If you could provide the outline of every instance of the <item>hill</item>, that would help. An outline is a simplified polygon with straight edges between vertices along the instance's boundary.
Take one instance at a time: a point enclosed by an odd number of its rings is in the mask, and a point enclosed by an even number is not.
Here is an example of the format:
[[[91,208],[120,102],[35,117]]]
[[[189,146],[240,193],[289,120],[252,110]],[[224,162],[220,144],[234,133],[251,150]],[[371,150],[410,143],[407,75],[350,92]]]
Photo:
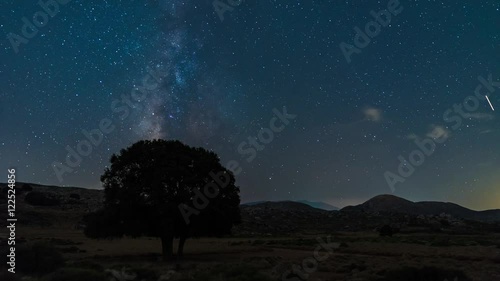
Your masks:
[[[346,212],[382,213],[389,214],[401,214],[418,216],[419,215],[434,215],[447,214],[457,218],[487,222],[494,221],[500,221],[500,209],[481,211],[475,211],[461,206],[457,204],[445,202],[414,202],[392,195],[379,195],[357,206],[349,206],[340,210]]]
[[[332,233],[340,231],[371,231],[385,224],[393,225],[398,228],[407,229],[411,228],[415,231],[446,231],[456,233],[468,233],[498,231],[500,227],[500,210],[474,211],[452,203],[434,202],[414,202],[391,195],[379,195],[359,205],[346,207],[338,211],[330,211],[316,208],[304,203],[292,201],[247,203],[240,206],[242,223],[234,228],[233,234],[237,236],[246,236],[259,235],[274,236],[295,234],[302,235],[325,233]],[[44,227],[52,226],[73,229],[82,229],[81,219],[87,213],[98,209],[103,205],[104,191],[72,187],[61,187],[19,183],[16,192],[16,215],[23,226]],[[6,211],[0,214],[1,226],[5,226],[6,220]],[[0,199],[0,208],[6,209],[6,195]],[[6,188],[6,184],[0,184],[4,195]]]
[[[262,201],[248,202],[240,205],[245,206],[252,206],[264,203],[273,202],[295,202],[305,204],[314,208],[329,211],[339,210],[340,209],[327,203],[321,202],[313,202],[306,200],[300,200],[296,201]]]
[[[297,202],[309,205],[310,206],[319,209],[330,211],[335,211],[340,209],[336,207],[324,202],[313,202],[305,200],[299,200]]]

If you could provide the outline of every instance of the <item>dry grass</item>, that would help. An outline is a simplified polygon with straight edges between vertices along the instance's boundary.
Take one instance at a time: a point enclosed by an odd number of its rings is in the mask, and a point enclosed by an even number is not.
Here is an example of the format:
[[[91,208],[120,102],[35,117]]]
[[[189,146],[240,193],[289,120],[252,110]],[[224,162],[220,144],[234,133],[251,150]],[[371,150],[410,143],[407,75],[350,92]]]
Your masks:
[[[281,272],[288,269],[294,264],[301,265],[305,258],[312,257],[316,246],[315,236],[303,237],[226,238],[222,239],[208,238],[188,240],[185,249],[185,257],[182,261],[168,262],[160,262],[160,240],[153,238],[110,240],[94,240],[86,238],[80,230],[70,230],[66,227],[35,228],[29,227],[22,227],[17,230],[18,237],[23,237],[28,241],[45,240],[52,241],[62,250],[73,248],[73,251],[65,251],[64,255],[70,265],[75,263],[96,262],[107,268],[124,266],[131,267],[150,267],[162,273],[172,270],[179,273],[183,279],[199,271],[206,271],[218,265],[244,264],[257,268],[259,272],[276,280],[281,280]],[[390,238],[381,238],[373,233],[337,233],[332,236],[332,241],[341,242],[342,246],[338,249],[325,261],[319,263],[317,270],[310,275],[308,280],[373,280],[388,270],[404,266],[417,267],[430,266],[461,270],[474,280],[481,281],[500,280],[500,268],[498,264],[500,235],[476,236],[416,235],[401,235]]]

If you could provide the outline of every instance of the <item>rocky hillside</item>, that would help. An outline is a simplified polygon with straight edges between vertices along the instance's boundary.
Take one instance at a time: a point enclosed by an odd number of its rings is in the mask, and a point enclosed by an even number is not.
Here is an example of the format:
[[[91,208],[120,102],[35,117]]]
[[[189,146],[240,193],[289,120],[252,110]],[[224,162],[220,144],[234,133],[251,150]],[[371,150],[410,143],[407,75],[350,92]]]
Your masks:
[[[24,226],[37,226],[46,227],[58,225],[62,225],[76,228],[84,214],[99,209],[102,205],[104,193],[100,190],[95,190],[82,188],[49,186],[27,183],[22,183],[18,182],[16,185],[16,216],[20,224]],[[7,209],[6,202],[7,187],[5,183],[0,183],[0,188],[2,195],[0,202],[1,209]],[[4,227],[6,220],[7,212],[0,212],[0,225]]]
[[[245,235],[252,235],[258,233],[271,235],[303,232],[302,233],[314,232],[321,226],[330,226],[332,219],[336,214],[309,206],[305,204],[291,201],[283,201],[281,202],[266,202],[247,205],[241,205],[242,224],[236,227],[236,232]]]

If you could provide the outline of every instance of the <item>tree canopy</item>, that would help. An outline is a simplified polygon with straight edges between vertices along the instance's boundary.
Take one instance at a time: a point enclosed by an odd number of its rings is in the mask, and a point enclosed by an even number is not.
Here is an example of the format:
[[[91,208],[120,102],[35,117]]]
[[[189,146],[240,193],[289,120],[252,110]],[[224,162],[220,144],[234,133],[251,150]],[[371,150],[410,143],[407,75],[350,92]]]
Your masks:
[[[188,237],[205,236],[218,236],[229,234],[233,225],[240,222],[239,203],[240,205],[239,189],[236,185],[233,173],[221,165],[218,157],[215,153],[202,148],[190,147],[178,141],[154,140],[142,140],[111,157],[111,166],[107,168],[101,178],[105,194],[104,208],[85,217],[85,234],[92,238],[111,238],[127,236],[135,237],[146,236],[161,238],[163,255],[167,257],[172,256],[172,247],[174,238],[180,238],[178,255],[182,255],[184,243]]]

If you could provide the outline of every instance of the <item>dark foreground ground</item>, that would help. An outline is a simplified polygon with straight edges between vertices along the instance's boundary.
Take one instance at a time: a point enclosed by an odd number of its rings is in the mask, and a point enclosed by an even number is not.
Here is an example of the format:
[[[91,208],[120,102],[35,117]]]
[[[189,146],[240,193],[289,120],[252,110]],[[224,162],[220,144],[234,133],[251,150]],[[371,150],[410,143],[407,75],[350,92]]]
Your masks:
[[[441,269],[460,270],[473,280],[500,280],[500,260],[498,254],[500,250],[500,236],[481,236],[417,235],[398,235],[394,237],[380,237],[372,233],[331,233],[318,236],[326,242],[329,235],[332,242],[341,244],[324,260],[313,262],[315,250],[320,244],[315,237],[297,237],[198,239],[188,240],[183,261],[162,262],[159,253],[160,240],[145,238],[141,239],[103,240],[90,240],[84,237],[80,231],[54,228],[19,228],[18,235],[29,241],[45,241],[54,244],[64,257],[66,268],[94,268],[99,271],[106,270],[112,275],[111,269],[125,276],[122,280],[282,280],[282,272],[293,269],[294,265],[302,267],[303,263],[311,273],[306,280],[378,280],[386,275],[392,270],[397,270],[405,266],[418,268],[432,266]],[[150,279],[132,278],[135,272],[147,272]],[[328,253],[322,249],[319,254],[323,257]],[[413,275],[409,268],[405,274]],[[414,280],[408,275],[406,280]],[[289,280],[297,280],[290,276]]]
[[[23,202],[25,194],[17,197],[18,219],[16,230],[16,251],[28,253],[28,261],[17,260],[15,274],[0,275],[0,280],[67,281],[92,281],[109,280],[126,281],[193,280],[208,281],[295,280],[404,281],[445,281],[491,281],[500,280],[500,234],[489,224],[477,224],[440,216],[438,220],[443,227],[437,227],[433,217],[420,218],[432,227],[411,227],[401,222],[405,219],[377,215],[363,216],[333,212],[319,211],[296,205],[289,209],[282,205],[272,207],[266,206],[242,208],[243,224],[234,229],[235,233],[232,237],[189,239],[185,247],[185,257],[181,260],[162,261],[160,253],[160,241],[155,238],[108,240],[92,240],[84,236],[79,223],[83,214],[98,207],[101,196],[94,191],[71,189],[58,195],[60,200],[56,206],[34,206]],[[381,237],[372,226],[398,221],[402,229],[392,237]],[[3,230],[0,234],[2,256],[5,257],[7,232]],[[324,244],[329,242],[331,247],[326,250]],[[1,202],[0,208],[7,209],[6,205]],[[287,271],[296,273],[283,276]],[[42,188],[34,188],[39,191],[47,191]],[[57,193],[59,189],[54,189],[50,192]],[[63,260],[57,258],[59,252]]]

